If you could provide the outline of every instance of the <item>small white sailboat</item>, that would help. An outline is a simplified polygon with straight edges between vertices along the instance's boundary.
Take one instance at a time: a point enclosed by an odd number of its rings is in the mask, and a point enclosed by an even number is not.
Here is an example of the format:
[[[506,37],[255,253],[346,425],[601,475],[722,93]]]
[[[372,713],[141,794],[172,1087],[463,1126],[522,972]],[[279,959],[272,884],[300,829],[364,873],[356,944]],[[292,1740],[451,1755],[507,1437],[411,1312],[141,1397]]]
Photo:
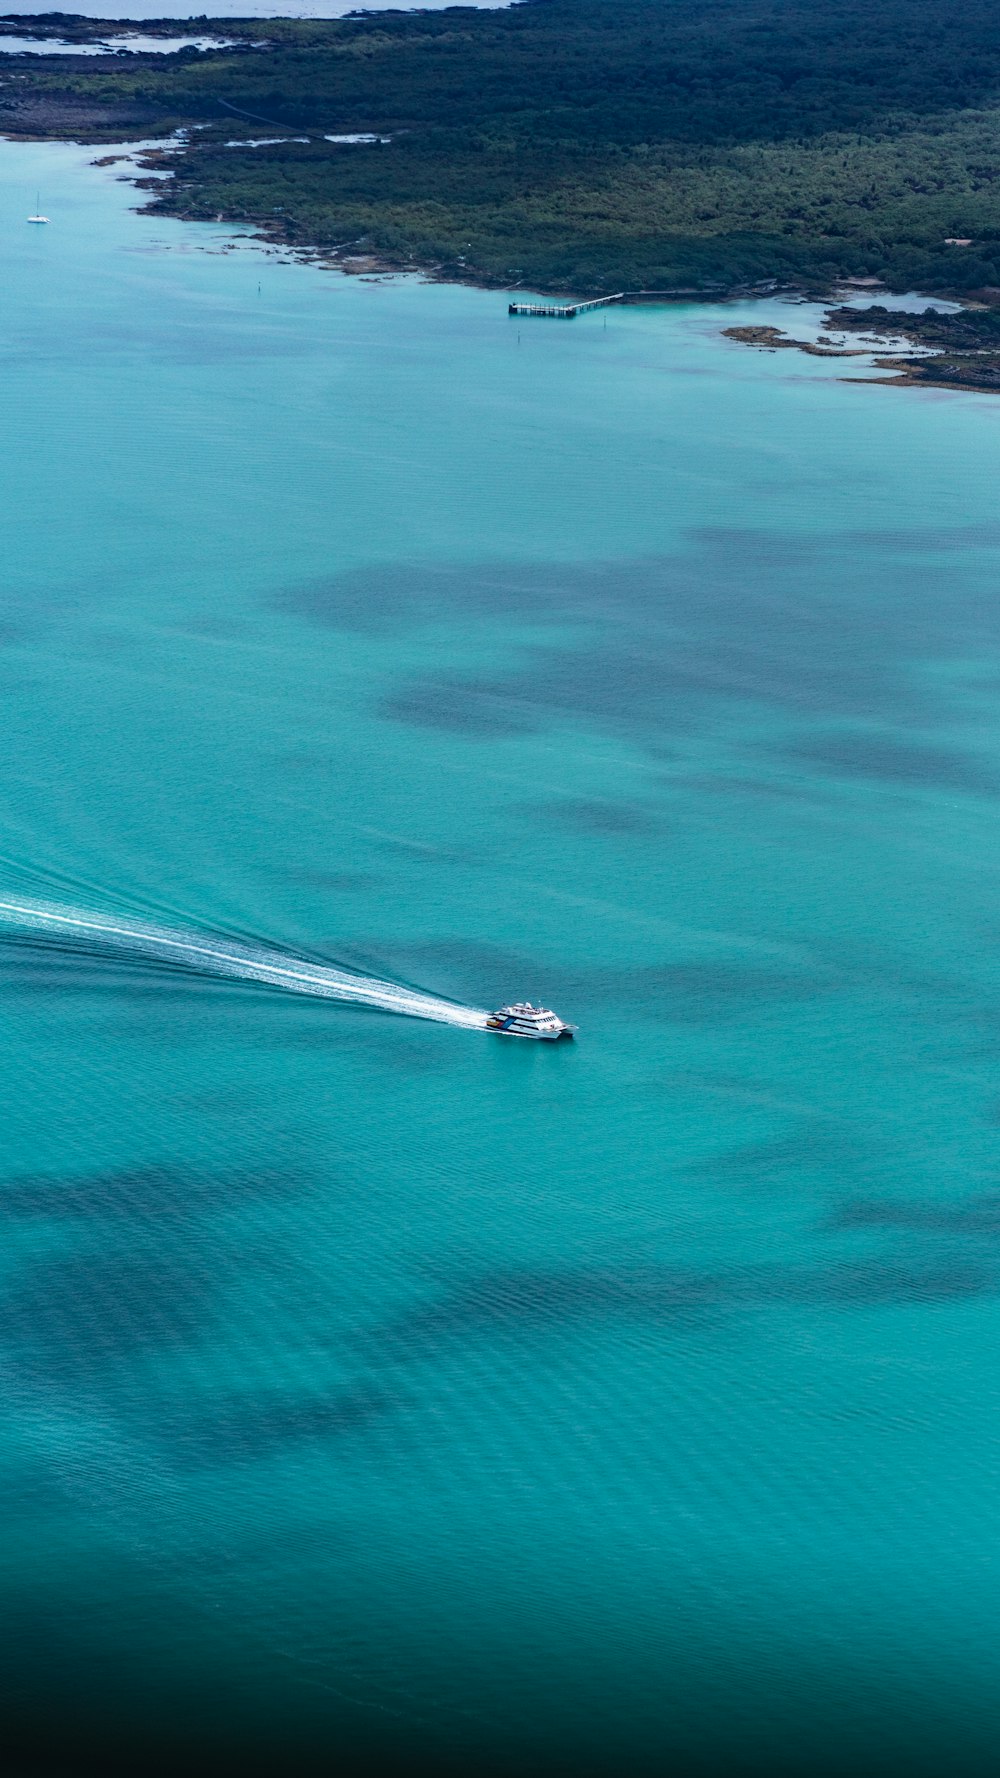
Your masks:
[[[29,224],[33,224],[40,225],[49,223],[50,219],[46,216],[40,213],[40,194],[36,194],[36,212],[26,219]]]

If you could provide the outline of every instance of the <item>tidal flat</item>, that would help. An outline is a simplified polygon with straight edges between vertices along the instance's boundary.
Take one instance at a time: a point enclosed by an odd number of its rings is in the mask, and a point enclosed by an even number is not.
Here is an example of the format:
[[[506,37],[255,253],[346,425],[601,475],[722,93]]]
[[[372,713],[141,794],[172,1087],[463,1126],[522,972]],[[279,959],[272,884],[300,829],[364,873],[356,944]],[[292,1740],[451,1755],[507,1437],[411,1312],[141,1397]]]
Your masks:
[[[855,294],[853,301],[832,307],[823,317],[823,331],[813,340],[802,340],[773,325],[743,325],[723,329],[725,336],[765,350],[794,349],[820,357],[855,357],[875,354],[875,367],[893,372],[892,378],[874,379],[899,385],[975,390],[1000,394],[1000,314],[996,307],[980,302],[962,306],[895,302],[892,306],[860,301]],[[847,340],[862,338],[863,344],[848,345]],[[906,350],[909,345],[919,347],[919,355]],[[883,355],[892,347],[892,356]]]

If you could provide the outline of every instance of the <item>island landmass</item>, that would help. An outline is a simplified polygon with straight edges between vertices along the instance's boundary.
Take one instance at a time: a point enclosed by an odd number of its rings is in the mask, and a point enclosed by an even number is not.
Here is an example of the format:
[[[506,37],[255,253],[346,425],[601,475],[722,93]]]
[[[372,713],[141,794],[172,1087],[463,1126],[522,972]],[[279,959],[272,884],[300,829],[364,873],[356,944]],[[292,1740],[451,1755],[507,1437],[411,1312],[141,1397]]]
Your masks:
[[[6,15],[0,33],[90,46],[129,32],[174,39],[185,33],[224,39],[225,48],[158,53],[0,54],[0,130],[12,136],[108,143],[146,140],[139,180],[151,212],[244,225],[286,250],[355,271],[408,270],[451,281],[582,297],[629,289],[717,299],[785,287],[827,299],[846,282],[953,297],[984,315],[1000,304],[1000,13],[990,0],[886,0],[876,9],[866,0],[532,0],[502,9],[361,13],[332,21],[295,19],[93,20],[70,14]],[[941,376],[990,388],[989,344],[976,320],[977,340],[920,334]],[[917,356],[905,374],[928,381],[927,359]]]

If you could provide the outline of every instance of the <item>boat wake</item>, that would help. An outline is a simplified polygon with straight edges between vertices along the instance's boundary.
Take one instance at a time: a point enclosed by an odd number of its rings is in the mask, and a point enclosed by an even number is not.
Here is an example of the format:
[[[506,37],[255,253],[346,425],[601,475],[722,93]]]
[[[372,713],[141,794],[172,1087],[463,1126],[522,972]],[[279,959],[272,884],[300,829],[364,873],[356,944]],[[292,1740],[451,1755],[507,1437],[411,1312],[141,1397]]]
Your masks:
[[[4,928],[79,944],[131,958],[142,957],[221,978],[234,978],[273,986],[288,992],[369,1006],[387,1012],[473,1029],[485,1029],[486,1011],[459,1005],[445,999],[387,980],[296,957],[262,945],[196,932],[188,933],[149,921],[0,896],[0,937]]]

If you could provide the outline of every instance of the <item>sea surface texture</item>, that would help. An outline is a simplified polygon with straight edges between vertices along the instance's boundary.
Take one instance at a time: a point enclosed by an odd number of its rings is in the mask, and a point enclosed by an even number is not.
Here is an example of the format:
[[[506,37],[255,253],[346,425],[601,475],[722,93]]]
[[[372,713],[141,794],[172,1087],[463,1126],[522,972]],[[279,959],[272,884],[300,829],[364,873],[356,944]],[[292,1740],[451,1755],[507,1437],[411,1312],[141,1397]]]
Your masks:
[[[519,1774],[976,1773],[992,1770],[997,1739],[1000,1258],[1000,404],[985,396],[868,386],[866,362],[754,352],[719,335],[738,321],[816,328],[819,310],[778,304],[619,310],[566,322],[509,321],[503,293],[354,279],[286,262],[225,231],[136,216],[134,189],[82,148],[5,144],[1,150],[0,813],[2,1736],[8,1771]],[[579,1025],[574,1045],[506,1042],[475,1028],[479,1010],[527,996]],[[316,980],[376,984],[365,994],[316,992]],[[38,191],[48,228],[25,227]]]

